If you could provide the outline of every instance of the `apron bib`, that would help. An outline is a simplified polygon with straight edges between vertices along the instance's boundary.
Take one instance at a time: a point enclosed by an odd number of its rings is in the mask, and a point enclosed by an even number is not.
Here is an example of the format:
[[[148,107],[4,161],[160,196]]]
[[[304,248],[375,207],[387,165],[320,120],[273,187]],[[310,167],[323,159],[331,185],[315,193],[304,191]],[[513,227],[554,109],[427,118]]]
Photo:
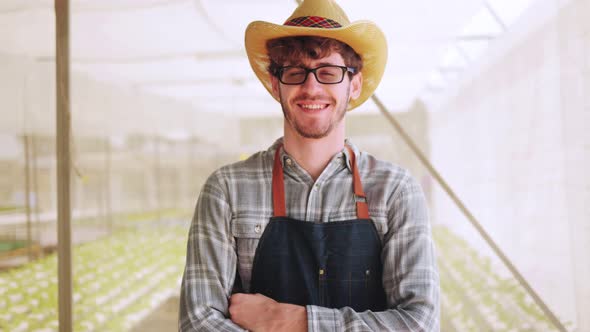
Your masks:
[[[331,308],[351,307],[359,313],[366,310],[381,311],[386,309],[385,293],[382,285],[381,242],[375,227],[369,216],[368,209],[353,151],[348,147],[351,157],[351,164],[353,171],[353,187],[356,198],[357,219],[322,223],[297,220],[286,216],[283,168],[279,153],[282,145],[276,150],[273,171],[273,206],[274,212],[260,239],[254,258],[251,281],[251,293],[260,293],[282,303],[289,303],[299,305],[315,305]]]

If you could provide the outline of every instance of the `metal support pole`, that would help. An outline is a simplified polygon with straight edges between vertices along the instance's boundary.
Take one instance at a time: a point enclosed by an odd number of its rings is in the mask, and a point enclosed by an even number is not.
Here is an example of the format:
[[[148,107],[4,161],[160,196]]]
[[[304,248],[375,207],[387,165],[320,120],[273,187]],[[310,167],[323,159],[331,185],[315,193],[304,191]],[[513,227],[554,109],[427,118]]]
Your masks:
[[[96,207],[95,220],[99,226],[104,226],[106,223],[106,211],[105,204],[106,206],[105,197],[105,186],[106,176],[104,171],[99,167],[95,168],[96,175],[96,179],[97,179],[95,188],[96,192]]]
[[[154,138],[154,147],[155,151],[154,155],[155,161],[155,189],[156,193],[155,194],[157,202],[156,201],[157,217],[157,221],[160,222],[162,221],[162,200],[163,196],[161,190],[162,190],[161,185],[161,160],[160,156],[161,152],[161,141],[160,137],[156,134]]]
[[[38,181],[38,175],[37,152],[37,137],[33,134],[31,137],[31,147],[32,169],[32,181],[33,191],[35,195],[34,209],[34,213],[35,229],[36,229],[35,236],[36,240],[39,245],[41,250],[38,253],[42,258],[43,254],[43,249],[41,241],[41,233],[40,210],[40,196]]]
[[[58,219],[57,223],[58,243],[58,282],[59,332],[71,332],[73,323],[72,310],[72,283],[71,226],[70,185],[70,170],[71,166],[70,145],[71,120],[70,115],[69,66],[70,55],[69,40],[69,0],[55,0],[56,34],[56,108],[56,139],[58,195]]]
[[[33,254],[32,250],[33,244],[32,237],[31,214],[31,203],[30,199],[31,187],[30,172],[31,174],[30,159],[30,144],[29,135],[25,134],[22,138],[24,147],[25,163],[24,171],[25,173],[25,210],[26,218],[27,240],[27,253],[29,262],[33,261]]]
[[[113,216],[111,202],[111,146],[109,137],[107,136],[105,139],[105,175],[104,188],[105,210],[105,214],[106,220],[108,227],[109,234],[112,234],[113,230]]]
[[[187,197],[194,198],[193,192],[193,188],[195,188],[197,184],[196,185],[195,179],[196,177],[192,174],[196,174],[195,169],[195,164],[194,166],[195,160],[196,138],[192,133],[189,144],[189,167],[187,175],[187,182],[189,186],[187,192]],[[185,206],[189,206],[193,203],[189,200]],[[195,123],[192,120],[191,123]]]
[[[382,113],[389,121],[430,173],[458,207],[463,214],[510,271],[517,280],[526,290],[531,296],[536,303],[555,326],[561,331],[567,331],[561,322],[549,308],[512,263],[493,240],[490,236],[454,192],[434,167],[412,139],[405,131],[376,95],[372,95],[372,99]]]

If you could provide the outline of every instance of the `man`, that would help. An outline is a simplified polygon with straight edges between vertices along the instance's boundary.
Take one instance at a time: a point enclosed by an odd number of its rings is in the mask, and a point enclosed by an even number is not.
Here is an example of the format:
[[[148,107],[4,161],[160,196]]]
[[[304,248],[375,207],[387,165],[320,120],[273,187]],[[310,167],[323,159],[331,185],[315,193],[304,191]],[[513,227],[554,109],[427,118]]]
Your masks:
[[[223,167],[210,176],[200,194],[189,235],[186,266],[182,283],[179,324],[179,330],[228,331],[428,331],[439,330],[438,276],[424,197],[418,184],[405,170],[360,151],[345,139],[345,113],[366,101],[374,91],[383,74],[387,53],[384,35],[372,22],[364,21],[350,23],[340,7],[331,0],[305,0],[282,26],[256,21],[246,29],[246,48],[253,70],[275,99],[280,102],[284,115],[284,137],[276,141],[268,150],[257,153],[247,160]]]

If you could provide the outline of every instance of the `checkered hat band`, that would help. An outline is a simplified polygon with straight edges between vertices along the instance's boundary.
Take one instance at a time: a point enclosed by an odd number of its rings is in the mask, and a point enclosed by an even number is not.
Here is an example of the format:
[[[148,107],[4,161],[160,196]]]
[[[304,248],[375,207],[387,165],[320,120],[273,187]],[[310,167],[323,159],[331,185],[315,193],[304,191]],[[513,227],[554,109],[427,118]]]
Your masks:
[[[324,28],[342,28],[341,24],[333,20],[327,18],[315,16],[305,16],[303,17],[299,17],[286,22],[284,25],[291,26],[301,26],[305,27]]]

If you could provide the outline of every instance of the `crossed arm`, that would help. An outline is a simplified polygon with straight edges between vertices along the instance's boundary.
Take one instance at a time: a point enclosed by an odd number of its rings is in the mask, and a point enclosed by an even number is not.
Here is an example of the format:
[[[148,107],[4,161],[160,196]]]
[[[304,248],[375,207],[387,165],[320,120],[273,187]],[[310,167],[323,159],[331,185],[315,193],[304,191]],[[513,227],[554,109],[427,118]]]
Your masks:
[[[230,227],[231,213],[224,187],[216,177],[212,175],[204,186],[198,201],[190,231],[187,248],[187,260],[181,287],[179,322],[179,331],[362,331],[438,331],[439,321],[439,287],[432,241],[423,194],[419,186],[411,179],[393,199],[389,218],[392,225],[385,236],[382,254],[384,283],[389,309],[381,312],[356,312],[349,307],[334,309],[310,305],[305,307],[277,302],[260,294],[231,294],[237,267],[235,243]]]
[[[239,326],[250,331],[288,331],[299,332],[307,331],[307,319],[306,308],[302,306],[276,302],[272,299],[260,294],[245,294],[239,293],[231,296],[229,310],[231,320]]]

